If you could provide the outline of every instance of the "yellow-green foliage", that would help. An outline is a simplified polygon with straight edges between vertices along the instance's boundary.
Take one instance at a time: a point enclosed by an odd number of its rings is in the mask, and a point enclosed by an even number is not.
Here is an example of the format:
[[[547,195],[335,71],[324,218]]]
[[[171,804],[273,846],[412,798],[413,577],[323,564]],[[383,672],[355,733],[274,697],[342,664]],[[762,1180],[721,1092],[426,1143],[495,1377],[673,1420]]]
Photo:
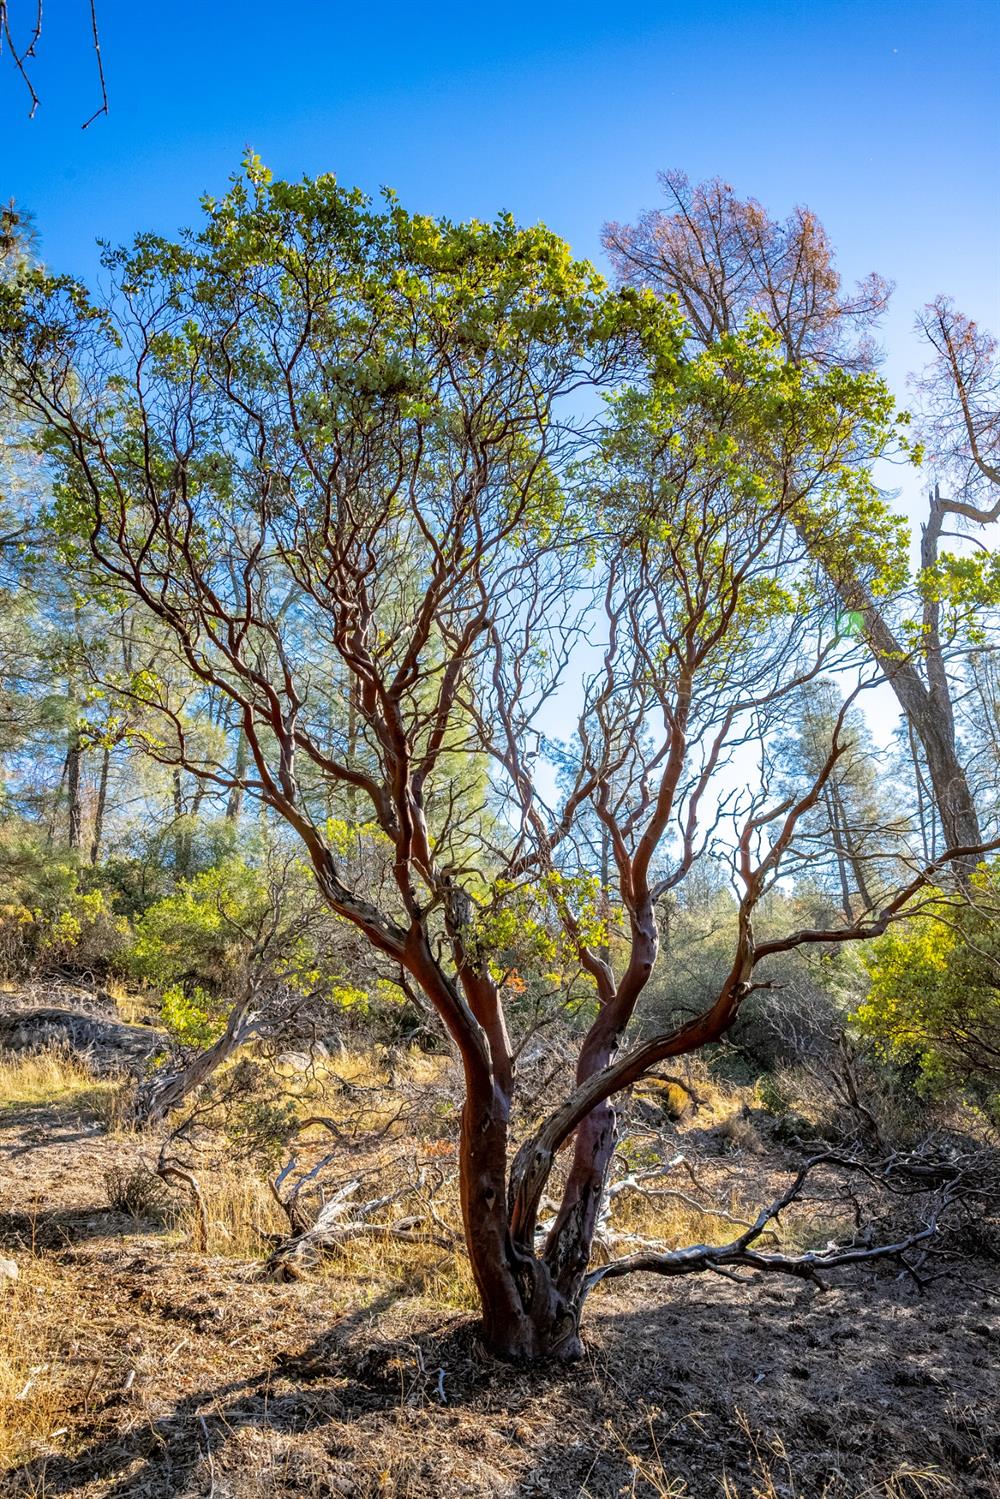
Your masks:
[[[349,857],[367,844],[376,843],[388,848],[392,847],[391,842],[375,823],[354,824],[339,818],[331,817],[326,820],[324,827],[325,838],[330,849],[337,857],[343,859]]]
[[[134,975],[155,984],[180,983],[192,993],[194,984],[211,991],[231,982],[254,937],[269,915],[274,897],[263,872],[239,856],[232,856],[180,883],[175,891],[149,907],[137,920],[129,961]],[[316,980],[316,952],[304,938],[293,937],[281,946],[281,968],[290,982],[299,981],[301,988]],[[287,924],[297,915],[304,894],[299,884],[291,881],[279,894]]]
[[[260,875],[241,859],[233,857],[180,883],[176,891],[150,906],[135,922],[135,937],[129,956],[129,965],[135,975],[156,985],[219,986],[235,967],[246,944],[246,931],[265,909],[268,894]]]
[[[41,952],[52,951],[67,955],[85,944],[87,938],[95,935],[100,927],[107,927],[118,936],[126,936],[129,924],[122,918],[116,917],[110,907],[105,893],[99,889],[86,892],[75,889],[65,905],[46,919],[43,912],[32,913],[42,927],[39,945]]]
[[[210,1045],[224,1029],[226,1015],[223,1006],[217,997],[211,995],[201,986],[196,984],[189,995],[178,983],[165,989],[161,997],[161,1016],[164,1026],[173,1037],[184,1045],[203,1047]]]
[[[5,871],[5,899],[0,904],[0,971],[11,973],[27,965],[75,962],[93,969],[115,962],[130,932],[126,919],[116,914],[105,892],[98,888],[86,889],[82,884],[84,873],[70,853],[54,854],[30,840],[7,836],[0,842],[0,859]]]
[[[635,1094],[649,1104],[660,1109],[669,1120],[679,1121],[692,1110],[692,1098],[685,1088],[674,1082],[654,1077],[646,1077],[635,1088]]]
[[[942,902],[889,931],[869,948],[864,958],[871,982],[868,994],[853,1019],[889,1056],[919,1064],[923,1089],[937,1094],[963,1088],[995,1114],[1000,1106],[1000,931],[996,921],[996,901],[1000,891],[1000,867],[982,867],[974,879],[973,902],[957,904]]]
[[[536,884],[520,884],[498,879],[475,909],[467,946],[487,966],[494,981],[505,985],[512,994],[522,993],[528,986],[564,991],[579,977],[578,943],[595,950],[609,942],[614,923],[621,913],[606,900],[597,876],[572,876],[553,871]],[[590,993],[590,980],[571,999],[580,1004]]]
[[[299,994],[318,993],[339,1007],[365,1006],[369,995],[339,972],[336,948],[337,923],[318,910],[315,919],[302,919],[318,901],[313,877],[302,864],[285,869],[279,885],[269,880],[267,870],[236,854],[180,883],[175,891],[152,905],[136,919],[134,939],[126,959],[133,976],[161,989],[162,1018],[169,1031],[184,1044],[207,1045],[220,1033],[250,956],[258,976],[265,962],[277,981]],[[360,831],[344,825],[342,840],[345,844]],[[266,949],[260,946],[260,934],[268,934]]]

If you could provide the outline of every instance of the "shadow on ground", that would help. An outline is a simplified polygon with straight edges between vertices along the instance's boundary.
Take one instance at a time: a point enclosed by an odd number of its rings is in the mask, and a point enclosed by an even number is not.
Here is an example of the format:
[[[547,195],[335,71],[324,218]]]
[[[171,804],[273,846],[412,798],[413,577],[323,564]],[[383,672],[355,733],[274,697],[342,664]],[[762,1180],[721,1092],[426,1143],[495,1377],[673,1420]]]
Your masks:
[[[1000,1497],[1000,1425],[994,1393],[1000,1318],[985,1288],[936,1284],[926,1295],[888,1277],[847,1282],[823,1295],[785,1283],[644,1285],[592,1298],[587,1357],[574,1367],[514,1370],[482,1352],[468,1318],[432,1316],[400,1301],[401,1287],[338,1319],[321,1336],[285,1347],[241,1370],[233,1348],[226,1377],[201,1380],[180,1395],[153,1378],[106,1396],[76,1454],[44,1453],[8,1474],[5,1493],[170,1499],[396,1495],[424,1499],[501,1494],[512,1499],[684,1495],[692,1499],[792,1495],[797,1499],[904,1499],[931,1494],[976,1499]]]
[[[57,1251],[86,1242],[137,1237],[144,1243],[152,1236],[164,1235],[168,1230],[165,1222],[151,1218],[137,1219],[101,1203],[72,1209],[40,1210],[36,1213],[0,1212],[0,1247],[12,1252],[23,1251]]]

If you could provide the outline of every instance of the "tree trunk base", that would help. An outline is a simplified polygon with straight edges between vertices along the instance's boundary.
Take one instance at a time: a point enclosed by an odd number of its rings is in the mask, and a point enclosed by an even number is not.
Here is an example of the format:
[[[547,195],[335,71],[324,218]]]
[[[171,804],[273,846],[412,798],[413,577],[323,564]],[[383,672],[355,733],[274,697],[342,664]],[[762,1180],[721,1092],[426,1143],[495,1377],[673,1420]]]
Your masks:
[[[579,1331],[580,1309],[572,1309],[563,1304],[557,1307],[549,1306],[536,1318],[529,1311],[512,1323],[506,1319],[500,1322],[484,1316],[480,1329],[481,1338],[488,1351],[495,1357],[512,1364],[523,1364],[547,1362],[570,1363],[582,1358],[585,1350]]]

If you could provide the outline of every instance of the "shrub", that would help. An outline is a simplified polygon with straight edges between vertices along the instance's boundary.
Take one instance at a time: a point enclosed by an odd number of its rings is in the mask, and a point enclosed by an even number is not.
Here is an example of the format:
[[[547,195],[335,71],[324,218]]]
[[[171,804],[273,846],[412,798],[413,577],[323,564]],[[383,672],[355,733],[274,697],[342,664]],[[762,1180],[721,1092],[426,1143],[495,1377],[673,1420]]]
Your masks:
[[[791,1111],[795,1102],[794,1094],[786,1079],[775,1074],[765,1074],[757,1080],[757,1095],[761,1108],[774,1118],[781,1119]]]
[[[200,1049],[210,1046],[223,1031],[226,1021],[226,1006],[196,983],[188,994],[181,985],[175,984],[164,990],[161,999],[161,1019],[169,1035],[182,1046],[192,1046]]]
[[[4,899],[0,906],[0,973],[11,978],[30,970],[41,971],[65,968],[104,975],[118,966],[129,939],[129,923],[115,911],[112,900],[69,851],[53,851],[17,829],[7,829],[0,840],[0,857],[5,877]]]
[[[647,1104],[658,1108],[669,1121],[677,1122],[684,1118],[692,1109],[693,1103],[690,1093],[678,1083],[654,1077],[648,1077],[635,1090],[637,1097]]]
[[[752,1121],[740,1113],[732,1116],[719,1126],[718,1133],[725,1149],[737,1153],[746,1153],[756,1155],[763,1154],[764,1148],[761,1138]]]
[[[936,1098],[959,1090],[995,1120],[1000,1120],[1000,884],[1000,864],[982,866],[974,878],[971,900],[961,905],[942,900],[901,925],[892,928],[864,954],[871,988],[853,1017],[861,1032],[872,1039],[886,1057],[919,1067],[919,1090]]]
[[[218,993],[230,982],[250,944],[246,934],[267,910],[267,889],[259,873],[237,856],[179,883],[177,890],[155,902],[135,920],[135,937],[128,956],[128,965],[134,976],[169,991],[180,988],[190,993]]]
[[[159,1178],[145,1166],[131,1167],[113,1166],[103,1174],[110,1207],[114,1210],[138,1219],[154,1216],[163,1205],[163,1189]]]
[[[369,993],[343,976],[346,927],[319,905],[314,881],[302,865],[283,865],[277,876],[265,858],[259,865],[238,853],[180,883],[172,893],[154,902],[134,923],[134,938],[126,957],[131,975],[160,989],[163,1022],[168,1030],[181,1044],[207,1046],[222,1031],[233,997],[246,983],[248,962],[258,980],[265,972],[284,989],[300,996],[311,995],[343,1009],[367,1007]]]

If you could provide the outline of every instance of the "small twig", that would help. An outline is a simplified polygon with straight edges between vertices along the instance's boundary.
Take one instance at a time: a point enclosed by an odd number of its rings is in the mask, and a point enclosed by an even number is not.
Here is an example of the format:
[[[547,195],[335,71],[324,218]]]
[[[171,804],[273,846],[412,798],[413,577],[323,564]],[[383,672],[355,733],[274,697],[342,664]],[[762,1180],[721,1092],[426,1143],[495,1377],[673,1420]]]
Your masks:
[[[210,1437],[204,1415],[199,1412],[198,1417],[205,1439],[206,1449],[206,1455],[209,1471],[209,1493],[206,1499],[213,1499],[215,1492],[215,1482],[214,1463],[212,1454]]]
[[[97,65],[102,101],[101,105],[84,124],[81,128],[85,130],[99,117],[108,113],[108,99],[101,52],[95,0],[89,0],[89,5],[94,51]]]

